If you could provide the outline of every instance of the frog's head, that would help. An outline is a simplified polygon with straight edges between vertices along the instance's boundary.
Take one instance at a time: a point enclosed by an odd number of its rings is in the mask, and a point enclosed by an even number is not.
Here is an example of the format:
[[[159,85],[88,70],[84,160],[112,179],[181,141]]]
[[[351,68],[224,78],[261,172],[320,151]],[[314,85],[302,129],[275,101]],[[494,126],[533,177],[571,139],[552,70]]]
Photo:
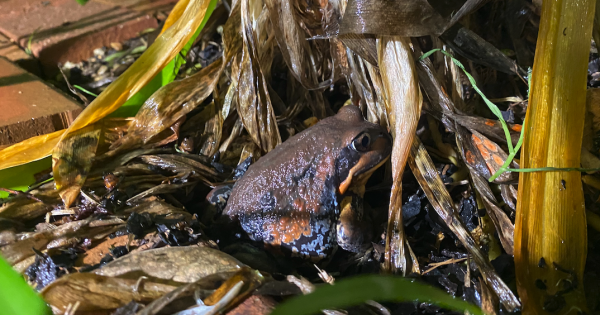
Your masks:
[[[329,123],[339,125],[343,131],[342,140],[342,144],[343,148],[339,151],[335,166],[339,182],[338,192],[341,196],[350,190],[361,196],[364,194],[364,185],[374,171],[384,163],[390,157],[392,146],[392,139],[389,133],[382,127],[364,120],[361,112],[357,106],[343,106]]]

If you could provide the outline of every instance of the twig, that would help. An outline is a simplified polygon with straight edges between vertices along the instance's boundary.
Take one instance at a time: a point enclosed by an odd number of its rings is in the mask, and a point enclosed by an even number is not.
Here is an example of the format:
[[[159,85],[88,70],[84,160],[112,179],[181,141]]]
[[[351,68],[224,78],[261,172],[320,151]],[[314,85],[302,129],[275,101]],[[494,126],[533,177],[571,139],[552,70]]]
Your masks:
[[[422,275],[424,275],[433,270],[441,266],[447,265],[464,261],[468,258],[464,257],[466,258],[461,258],[457,259],[453,258],[442,262],[430,264],[431,268],[428,269],[423,272]]]
[[[4,188],[0,188],[0,191],[4,191],[10,194],[16,195],[17,196],[21,195],[29,199],[37,201],[43,203],[43,201],[36,197],[28,193],[23,192],[15,190]]]

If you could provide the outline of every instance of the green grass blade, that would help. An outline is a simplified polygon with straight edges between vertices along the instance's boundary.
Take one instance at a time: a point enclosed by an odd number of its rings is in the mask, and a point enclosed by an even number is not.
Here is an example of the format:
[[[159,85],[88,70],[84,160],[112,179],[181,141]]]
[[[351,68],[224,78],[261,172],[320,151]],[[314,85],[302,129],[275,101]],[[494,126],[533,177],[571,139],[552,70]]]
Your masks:
[[[484,313],[477,307],[459,299],[455,298],[440,290],[418,282],[397,276],[363,275],[339,281],[332,285],[325,285],[318,288],[311,294],[297,297],[287,301],[279,306],[273,311],[272,315],[304,315],[315,314],[324,309],[338,309],[361,304],[368,300],[401,302],[410,301],[428,302],[448,309],[462,312],[467,311],[471,314],[483,315]]]
[[[52,314],[44,301],[24,280],[21,275],[14,271],[10,265],[8,264],[0,257],[0,304],[2,307],[2,314],[9,315],[41,315]]]
[[[95,97],[98,97],[98,95],[78,85],[73,85],[73,87],[78,89],[85,93]]]

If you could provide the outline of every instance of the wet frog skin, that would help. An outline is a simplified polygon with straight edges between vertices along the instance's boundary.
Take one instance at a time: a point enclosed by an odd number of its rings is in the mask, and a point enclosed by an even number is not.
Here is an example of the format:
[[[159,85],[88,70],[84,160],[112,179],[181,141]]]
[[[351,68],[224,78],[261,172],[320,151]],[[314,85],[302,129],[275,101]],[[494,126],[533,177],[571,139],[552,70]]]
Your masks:
[[[289,139],[251,165],[246,172],[235,184],[223,213],[238,222],[251,239],[262,242],[291,255],[317,259],[326,257],[338,243],[343,248],[351,250],[360,247],[361,237],[356,237],[364,225],[360,221],[360,216],[352,210],[341,212],[341,204],[345,195],[357,194],[362,197],[366,181],[374,171],[387,160],[391,152],[391,138],[387,131],[378,125],[365,121],[359,109],[352,105],[344,107],[334,116],[325,119]]]

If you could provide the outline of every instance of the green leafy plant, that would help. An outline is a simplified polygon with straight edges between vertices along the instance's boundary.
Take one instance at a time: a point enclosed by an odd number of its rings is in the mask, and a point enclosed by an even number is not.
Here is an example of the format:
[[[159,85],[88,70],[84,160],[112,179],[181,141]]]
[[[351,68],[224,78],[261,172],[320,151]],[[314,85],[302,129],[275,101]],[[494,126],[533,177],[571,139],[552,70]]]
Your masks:
[[[324,309],[331,309],[342,308],[359,305],[370,300],[385,302],[389,301],[400,302],[411,301],[428,302],[452,310],[469,313],[475,315],[483,315],[482,310],[471,304],[453,297],[438,289],[409,279],[396,276],[370,275],[364,275],[338,281],[333,285],[325,285],[318,288],[311,294],[297,297],[287,301],[279,306],[273,311],[272,315],[304,315],[315,314]]]

